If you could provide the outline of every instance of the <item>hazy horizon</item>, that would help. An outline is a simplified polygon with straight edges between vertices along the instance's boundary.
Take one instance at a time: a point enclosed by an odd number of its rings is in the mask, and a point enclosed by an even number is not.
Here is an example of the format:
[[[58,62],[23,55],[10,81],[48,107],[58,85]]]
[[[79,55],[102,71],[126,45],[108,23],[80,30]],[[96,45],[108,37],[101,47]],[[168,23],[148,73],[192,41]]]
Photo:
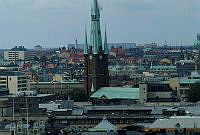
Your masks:
[[[196,34],[200,32],[200,1],[196,0],[164,0],[166,1],[158,0],[99,0],[100,6],[102,8],[101,15],[102,37],[104,37],[103,32],[105,24],[107,25],[108,36],[108,40],[110,43],[115,42],[133,42],[138,44],[156,42],[160,44],[164,43],[165,39],[169,44],[180,45],[181,41],[183,45],[192,45],[196,38]],[[0,23],[1,27],[0,36],[0,48],[6,49],[21,45],[27,48],[32,48],[36,45],[41,45],[45,48],[52,48],[62,46],[67,46],[67,44],[74,43],[76,38],[78,39],[78,43],[84,43],[84,35],[85,23],[89,32],[90,28],[90,14],[91,0],[16,0],[0,0],[0,16],[1,14]]]

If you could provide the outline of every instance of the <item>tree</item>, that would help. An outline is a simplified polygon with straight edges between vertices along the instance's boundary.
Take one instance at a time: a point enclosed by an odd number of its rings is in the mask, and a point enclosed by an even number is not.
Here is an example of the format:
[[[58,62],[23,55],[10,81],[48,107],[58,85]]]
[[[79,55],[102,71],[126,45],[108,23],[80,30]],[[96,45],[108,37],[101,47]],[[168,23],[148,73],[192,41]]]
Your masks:
[[[76,88],[74,89],[70,92],[69,93],[70,98],[74,100],[75,101],[79,102],[88,101],[89,97],[88,96],[84,90],[79,88]]]
[[[196,102],[200,101],[200,82],[197,83],[192,85],[191,86],[188,94],[189,96],[189,101],[192,102]]]

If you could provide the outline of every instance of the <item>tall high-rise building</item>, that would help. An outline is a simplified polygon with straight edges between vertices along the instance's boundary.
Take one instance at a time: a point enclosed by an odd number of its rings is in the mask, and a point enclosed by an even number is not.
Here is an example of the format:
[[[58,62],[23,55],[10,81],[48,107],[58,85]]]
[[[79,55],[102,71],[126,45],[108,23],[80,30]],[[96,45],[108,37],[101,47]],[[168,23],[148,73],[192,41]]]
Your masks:
[[[98,90],[99,88],[108,86],[109,84],[108,62],[108,56],[109,50],[107,42],[106,28],[105,31],[105,40],[103,45],[102,42],[101,32],[100,23],[100,12],[97,0],[93,0],[93,2],[91,12],[91,26],[90,41],[88,45],[87,38],[87,32],[85,32],[85,37],[84,56],[85,59],[84,62],[85,67],[84,72],[84,76],[85,80],[84,85],[85,91],[86,91],[88,95],[90,95]]]

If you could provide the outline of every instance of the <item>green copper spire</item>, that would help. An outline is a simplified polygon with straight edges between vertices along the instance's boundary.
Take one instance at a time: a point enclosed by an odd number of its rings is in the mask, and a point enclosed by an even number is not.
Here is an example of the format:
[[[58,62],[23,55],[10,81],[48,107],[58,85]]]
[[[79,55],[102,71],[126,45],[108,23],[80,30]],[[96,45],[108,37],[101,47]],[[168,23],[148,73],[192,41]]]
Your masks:
[[[101,32],[100,23],[100,13],[97,0],[93,0],[91,15],[92,22],[91,23],[91,29],[90,42],[90,46],[92,46],[93,55],[94,54],[98,54],[99,50],[99,46],[103,45],[102,44]]]
[[[98,19],[99,17],[100,19],[100,13],[98,4],[97,0],[93,0],[92,6],[91,15],[96,15]]]
[[[107,37],[106,26],[105,29],[105,37],[104,42],[104,46],[103,50],[104,48],[104,53],[107,54],[109,53],[109,49],[107,41]]]
[[[84,50],[84,54],[88,54],[88,48],[87,35],[87,30],[85,28],[85,41]]]

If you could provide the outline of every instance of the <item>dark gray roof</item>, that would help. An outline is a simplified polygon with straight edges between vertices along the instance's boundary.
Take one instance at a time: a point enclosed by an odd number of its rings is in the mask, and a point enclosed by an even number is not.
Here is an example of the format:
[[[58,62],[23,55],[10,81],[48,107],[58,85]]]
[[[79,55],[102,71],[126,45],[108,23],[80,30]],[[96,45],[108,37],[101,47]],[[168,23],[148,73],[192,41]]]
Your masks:
[[[79,116],[83,115],[83,109],[73,109],[72,111],[72,115],[79,115]]]

